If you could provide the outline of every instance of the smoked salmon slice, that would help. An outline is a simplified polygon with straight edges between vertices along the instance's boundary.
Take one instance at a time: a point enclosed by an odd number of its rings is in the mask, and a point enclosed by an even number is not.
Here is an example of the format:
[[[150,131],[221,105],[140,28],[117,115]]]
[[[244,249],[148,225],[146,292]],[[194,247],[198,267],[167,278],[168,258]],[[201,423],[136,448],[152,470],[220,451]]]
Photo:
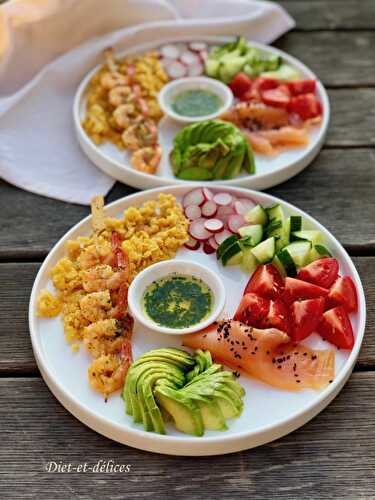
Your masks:
[[[263,330],[250,327],[240,322],[232,320],[225,320],[212,325],[204,330],[183,336],[183,345],[192,348],[209,350],[214,359],[236,370],[240,370],[265,383],[277,388],[293,391],[297,391],[307,388],[318,390],[328,385],[334,379],[335,363],[334,351],[328,350],[314,350],[299,344],[292,343],[288,335],[280,330],[272,328]]]

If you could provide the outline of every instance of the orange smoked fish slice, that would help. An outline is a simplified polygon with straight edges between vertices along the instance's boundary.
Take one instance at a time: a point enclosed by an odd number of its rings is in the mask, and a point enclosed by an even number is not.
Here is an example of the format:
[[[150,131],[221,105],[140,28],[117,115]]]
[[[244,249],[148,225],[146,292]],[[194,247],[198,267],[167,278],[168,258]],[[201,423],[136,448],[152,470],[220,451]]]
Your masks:
[[[184,336],[183,345],[196,349],[206,349],[210,351],[214,359],[234,369],[239,369],[256,378],[274,387],[287,390],[296,391],[306,388],[321,389],[333,380],[334,374],[334,352],[329,350],[313,350],[304,346],[292,344],[287,334],[274,328],[262,330],[255,329],[233,320],[220,322],[202,331]]]

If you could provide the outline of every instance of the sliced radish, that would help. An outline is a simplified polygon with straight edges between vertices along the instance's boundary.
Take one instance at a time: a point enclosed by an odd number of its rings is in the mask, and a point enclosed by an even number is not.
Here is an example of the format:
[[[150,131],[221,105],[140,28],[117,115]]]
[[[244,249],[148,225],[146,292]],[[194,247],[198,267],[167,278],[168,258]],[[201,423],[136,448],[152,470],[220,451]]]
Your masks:
[[[202,61],[205,62],[208,56],[208,51],[206,50],[204,51],[200,51],[199,55],[200,55]]]
[[[214,236],[215,239],[218,245],[219,245],[229,237],[233,234],[229,231],[225,229],[219,233],[216,233]]]
[[[202,75],[204,71],[204,67],[202,63],[199,62],[195,64],[188,66],[187,73],[188,71],[188,76],[193,77]]]
[[[243,199],[238,199],[240,200],[236,200],[233,204],[233,207],[236,213],[240,215],[244,215],[249,212],[249,210],[255,206],[255,205],[251,200]]]
[[[217,205],[222,206],[226,206],[231,204],[233,199],[232,195],[228,194],[230,193],[221,192],[216,194],[215,193],[213,200]]]
[[[213,192],[210,189],[206,188],[202,188],[202,191],[204,196],[206,200],[212,200],[214,196]]]
[[[179,58],[181,62],[187,66],[193,66],[199,63],[200,63],[200,59],[198,55],[188,50],[181,54],[180,58]]]
[[[189,232],[190,236],[199,241],[204,241],[208,239],[212,236],[212,233],[208,231],[205,227],[206,218],[205,220],[201,218],[194,221],[190,224],[189,228]]]
[[[181,78],[187,75],[187,69],[185,65],[178,61],[174,61],[165,68],[169,76],[173,79]]]
[[[192,42],[190,43],[189,44],[189,49],[193,51],[194,52],[199,52],[207,50],[207,44],[203,42]]]
[[[164,57],[160,59],[160,62],[164,69],[168,67],[171,64],[175,62],[175,59],[167,58]]]
[[[211,247],[215,249],[216,251],[218,247],[219,246],[214,236],[212,236],[208,241]]]
[[[194,250],[192,251],[198,250],[200,246],[200,242],[199,241],[195,239],[190,237],[188,241],[183,245],[190,250]]]
[[[214,219],[209,219],[205,221],[205,223],[204,227],[209,231],[212,233],[217,233],[223,230],[224,226],[223,222],[221,220],[213,218]]]
[[[178,59],[180,52],[178,46],[172,44],[168,44],[161,47],[160,52],[163,57],[171,59]]]
[[[186,207],[190,205],[196,205],[200,206],[205,202],[205,198],[203,194],[202,188],[198,188],[188,192],[184,197],[182,201],[183,208],[184,207]]]
[[[225,223],[231,215],[235,214],[234,209],[230,206],[221,206],[223,207],[219,207],[216,214],[216,217],[223,221]]]
[[[210,241],[205,241],[203,245],[203,251],[207,254],[211,254],[215,252],[217,250],[211,246],[209,242]]]
[[[197,205],[187,205],[189,206],[185,207],[185,214],[187,218],[191,221],[195,220],[201,217],[201,208]]]
[[[235,214],[237,215],[231,215],[228,219],[227,226],[228,224],[228,229],[233,233],[237,233],[240,227],[244,226],[245,224],[245,220],[243,216],[241,215]]]
[[[214,216],[215,215],[217,211],[217,207],[216,203],[210,200],[207,200],[202,206],[201,212],[202,212],[203,217],[210,218]]]

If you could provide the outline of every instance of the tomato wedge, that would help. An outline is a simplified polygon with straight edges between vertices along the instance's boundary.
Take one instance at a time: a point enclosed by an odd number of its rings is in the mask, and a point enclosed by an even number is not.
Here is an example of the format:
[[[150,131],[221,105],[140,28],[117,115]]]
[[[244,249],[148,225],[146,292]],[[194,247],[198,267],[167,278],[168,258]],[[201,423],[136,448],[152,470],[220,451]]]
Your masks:
[[[354,335],[349,317],[343,306],[339,306],[325,312],[318,327],[317,331],[322,337],[322,338],[343,349],[351,349],[354,345]]]
[[[281,298],[284,287],[283,279],[277,269],[271,264],[266,264],[258,267],[251,277],[245,288],[244,293],[245,294],[252,292],[262,297],[270,299],[276,299]]]
[[[347,312],[356,312],[358,308],[358,304],[356,288],[354,283],[352,279],[348,276],[338,277],[332,286],[329,292],[327,302],[329,307],[333,307],[341,305],[344,307]]]
[[[324,298],[316,298],[314,299],[309,299],[295,302],[291,305],[290,312],[291,334],[292,339],[297,342],[302,340],[307,337],[316,330],[321,319],[324,308],[325,302]]]
[[[314,298],[325,297],[329,294],[329,290],[311,283],[290,277],[285,277],[285,287],[284,292],[282,298],[286,304],[290,304],[297,300],[309,299]]]
[[[297,278],[319,286],[325,288],[330,288],[331,286],[336,280],[338,276],[339,266],[337,260],[334,258],[323,258],[317,260],[306,266],[300,269],[297,274]]]
[[[262,91],[261,94],[261,98],[264,104],[275,107],[287,108],[289,104],[290,100],[290,92],[287,85],[280,85],[276,88]]]
[[[298,95],[291,98],[288,103],[288,111],[296,113],[304,120],[314,118],[322,114],[322,108],[320,103],[314,94],[310,93],[306,94]]]
[[[276,301],[270,300],[270,306],[269,311],[267,317],[265,321],[265,327],[271,327],[276,328],[283,331],[289,335],[290,328],[289,319],[289,315],[288,310],[285,304],[280,300],[274,300]]]
[[[299,80],[288,82],[288,87],[290,91],[293,96],[310,93],[314,94],[316,90],[316,81],[312,79],[307,79],[305,80]]]
[[[273,89],[279,86],[279,81],[275,79],[259,77],[252,82],[251,88],[241,95],[240,98],[243,101],[256,100],[260,100],[262,91]]]
[[[228,85],[232,91],[235,97],[241,98],[241,96],[251,89],[253,84],[253,81],[244,73],[238,73],[230,82]]]
[[[253,293],[246,293],[243,297],[235,314],[233,319],[240,321],[250,326],[261,328],[265,328],[265,320],[268,315],[270,308],[270,301]]]

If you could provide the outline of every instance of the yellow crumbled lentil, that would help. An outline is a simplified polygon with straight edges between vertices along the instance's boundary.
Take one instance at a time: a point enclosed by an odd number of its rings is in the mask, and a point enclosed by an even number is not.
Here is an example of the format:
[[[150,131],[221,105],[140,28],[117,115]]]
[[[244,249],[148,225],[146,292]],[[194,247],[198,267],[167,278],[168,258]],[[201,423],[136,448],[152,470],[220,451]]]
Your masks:
[[[62,308],[62,304],[58,297],[57,297],[47,290],[45,289],[41,291],[41,292],[38,298],[37,305],[37,312],[38,316],[45,317],[54,317],[60,314]]]

